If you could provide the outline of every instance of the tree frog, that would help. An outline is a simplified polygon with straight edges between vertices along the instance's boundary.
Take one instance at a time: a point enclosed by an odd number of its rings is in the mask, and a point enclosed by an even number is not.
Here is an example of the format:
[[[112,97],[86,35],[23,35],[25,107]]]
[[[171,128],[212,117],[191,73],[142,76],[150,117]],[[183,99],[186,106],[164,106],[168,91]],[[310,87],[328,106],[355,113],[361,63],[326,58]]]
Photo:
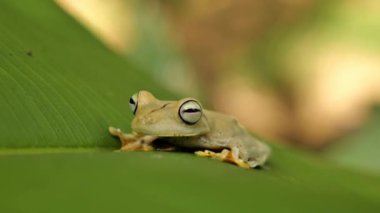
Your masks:
[[[246,129],[233,117],[216,112],[203,109],[199,101],[193,98],[184,98],[177,101],[170,101],[158,100],[149,91],[139,91],[130,98],[129,103],[131,110],[135,116],[132,122],[132,134],[125,134],[119,129],[113,127],[109,127],[109,132],[121,140],[121,151],[150,151],[155,150],[154,142],[159,140],[167,142],[171,147],[166,148],[169,150],[176,147],[190,148],[190,150],[195,150],[196,155],[204,157],[209,157],[232,163],[244,168],[252,168],[261,166],[265,163],[271,152],[268,146],[256,138],[252,137]]]

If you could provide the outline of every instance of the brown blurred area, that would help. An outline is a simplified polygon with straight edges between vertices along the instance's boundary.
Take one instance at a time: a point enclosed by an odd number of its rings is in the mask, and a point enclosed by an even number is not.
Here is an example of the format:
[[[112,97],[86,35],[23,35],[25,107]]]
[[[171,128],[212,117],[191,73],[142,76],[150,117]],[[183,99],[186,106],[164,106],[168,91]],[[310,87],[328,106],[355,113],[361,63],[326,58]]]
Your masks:
[[[195,81],[203,98],[211,108],[236,116],[247,127],[260,135],[308,148],[319,149],[360,126],[365,120],[371,107],[380,101],[380,3],[376,0],[353,1],[279,0],[261,1],[257,0],[245,1],[222,0],[218,1],[200,0],[160,0],[141,2],[130,0],[85,0],[81,1],[67,0],[57,0],[58,4],[81,22],[111,49],[120,54],[133,55],[137,40],[140,36],[137,29],[141,26],[141,16],[149,16],[153,13],[165,24],[168,37],[173,44],[185,57],[191,68],[188,72],[195,76]],[[163,77],[162,84],[169,84],[172,78],[168,77],[167,83]],[[145,9],[141,10],[142,3]],[[147,14],[136,15],[142,12]]]

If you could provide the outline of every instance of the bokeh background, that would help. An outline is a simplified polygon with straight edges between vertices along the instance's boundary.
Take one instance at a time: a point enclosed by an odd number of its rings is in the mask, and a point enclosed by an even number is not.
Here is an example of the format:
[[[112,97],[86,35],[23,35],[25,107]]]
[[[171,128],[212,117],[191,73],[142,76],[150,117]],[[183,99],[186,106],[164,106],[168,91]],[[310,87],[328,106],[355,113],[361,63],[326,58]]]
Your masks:
[[[128,0],[81,0],[57,0],[59,5],[87,28],[110,49],[153,75],[158,83],[181,96],[193,96],[199,98],[206,107],[236,116],[244,125],[254,132],[279,143],[287,143],[302,149],[306,149],[346,166],[380,175],[380,72],[380,2],[376,0],[338,0],[334,1],[320,0],[276,0],[264,1],[256,0],[244,1],[222,0],[217,1],[203,0],[152,0],[148,1]]]

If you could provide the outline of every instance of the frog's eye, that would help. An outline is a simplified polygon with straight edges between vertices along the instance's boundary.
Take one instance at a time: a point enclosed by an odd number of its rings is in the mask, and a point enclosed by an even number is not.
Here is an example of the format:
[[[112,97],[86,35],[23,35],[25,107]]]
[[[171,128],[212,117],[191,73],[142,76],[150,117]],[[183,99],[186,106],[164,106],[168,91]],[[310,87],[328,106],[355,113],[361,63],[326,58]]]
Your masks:
[[[129,106],[130,108],[134,115],[136,112],[138,104],[137,99],[137,93],[135,94],[130,98],[129,102]]]
[[[200,105],[197,101],[193,100],[188,100],[181,105],[179,109],[179,115],[182,120],[187,124],[194,124],[199,121],[202,115],[202,109]]]

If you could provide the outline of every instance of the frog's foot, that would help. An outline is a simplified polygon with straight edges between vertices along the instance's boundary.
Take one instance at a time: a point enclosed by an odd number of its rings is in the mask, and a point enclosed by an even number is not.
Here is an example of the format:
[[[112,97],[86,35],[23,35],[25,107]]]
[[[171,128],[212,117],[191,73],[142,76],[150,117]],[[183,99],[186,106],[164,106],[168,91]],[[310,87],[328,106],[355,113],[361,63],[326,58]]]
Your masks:
[[[152,142],[157,139],[157,136],[152,136],[146,135],[148,136],[136,137],[135,136],[135,141],[128,143],[122,146],[120,150],[123,151],[153,151],[154,149],[153,145],[152,147]]]
[[[195,152],[196,155],[204,157],[209,157],[227,162],[233,163],[241,167],[246,168],[250,168],[250,165],[242,160],[238,158],[238,149],[237,151],[235,150],[231,151],[227,149],[223,149],[222,152],[218,153],[209,150],[199,151]]]
[[[151,145],[153,141],[158,138],[155,136],[150,136],[148,135],[144,136],[140,136],[136,134],[127,134],[123,133],[120,129],[112,127],[109,127],[109,130],[110,134],[114,136],[119,138],[121,142],[122,147],[121,145],[120,151],[151,151],[155,148]]]
[[[122,147],[130,143],[132,143],[136,141],[136,135],[132,134],[126,134],[121,131],[121,129],[112,127],[109,127],[109,130],[110,134],[114,136],[119,138],[122,144]]]

